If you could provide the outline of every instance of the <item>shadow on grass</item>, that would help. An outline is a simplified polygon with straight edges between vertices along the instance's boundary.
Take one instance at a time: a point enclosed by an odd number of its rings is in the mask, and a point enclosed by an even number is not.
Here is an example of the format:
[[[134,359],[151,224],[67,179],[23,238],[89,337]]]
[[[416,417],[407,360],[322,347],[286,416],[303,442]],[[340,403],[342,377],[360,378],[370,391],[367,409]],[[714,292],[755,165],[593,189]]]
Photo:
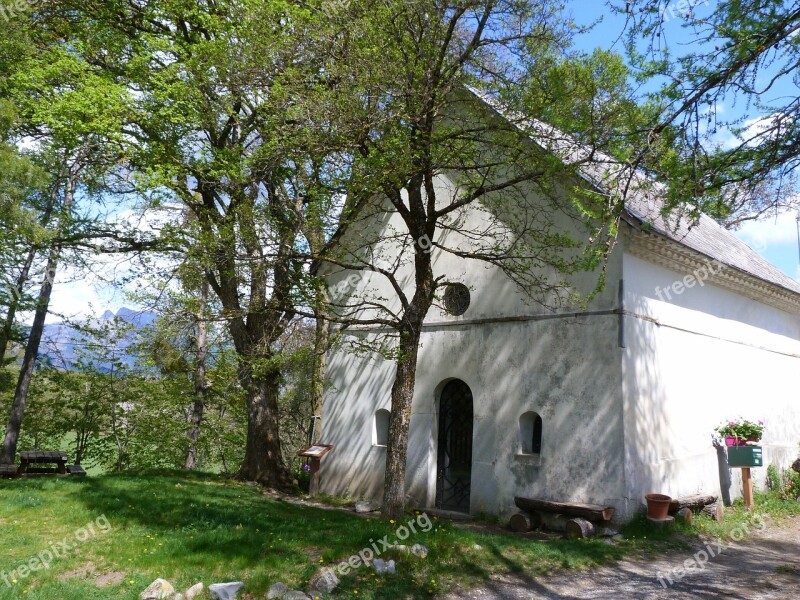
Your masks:
[[[232,541],[243,542],[226,548],[218,538],[213,545],[224,555],[236,555],[254,558],[261,555],[259,547],[266,540],[303,540],[310,545],[328,546],[333,542],[343,542],[367,535],[359,518],[347,514],[291,504],[266,498],[260,492],[260,488],[247,486],[216,475],[197,473],[177,473],[160,471],[122,474],[89,479],[81,483],[78,497],[91,513],[105,514],[112,523],[141,526],[152,531],[160,531],[164,534],[198,533],[222,529],[231,531]],[[344,528],[349,534],[331,539],[331,534]],[[246,542],[260,542],[254,545]]]
[[[222,571],[248,582],[247,591],[260,594],[277,580],[303,587],[321,565],[332,566],[371,546],[385,536],[393,541],[395,525],[376,519],[366,519],[342,512],[278,501],[264,496],[259,488],[237,483],[216,475],[149,471],[106,476],[73,483],[76,497],[91,514],[105,514],[114,529],[136,539],[152,535],[164,540],[164,552],[156,556],[139,559],[140,566],[151,566],[169,574],[170,568],[199,572]],[[406,568],[395,577],[374,579],[371,569],[362,566],[352,576],[344,578],[338,595],[349,597],[352,591],[360,588],[362,598],[366,587],[381,591],[377,597],[389,597],[396,592],[401,597],[427,597],[428,591],[417,592],[422,585],[416,569]],[[422,535],[409,542],[432,543],[432,539]],[[454,571],[464,569],[454,565]]]
[[[432,598],[441,588],[484,584],[499,574],[521,574],[530,579],[556,569],[594,566],[623,558],[626,549],[597,540],[572,541],[562,540],[538,541],[502,533],[461,529],[435,519],[429,531],[421,527],[407,539],[397,540],[396,531],[400,525],[337,511],[279,501],[262,495],[260,488],[248,486],[215,474],[160,470],[71,479],[26,481],[19,489],[29,496],[47,498],[51,489],[86,508],[71,517],[80,522],[104,514],[116,533],[107,551],[118,561],[132,557],[139,572],[168,577],[205,578],[224,575],[247,581],[247,592],[261,594],[277,580],[302,588],[320,566],[333,566],[368,548],[381,547],[380,540],[407,545],[423,543],[431,552],[424,560],[391,549],[380,556],[398,560],[397,576],[376,576],[370,567],[362,565],[343,578],[336,597],[383,598]],[[406,521],[421,518],[409,515]]]

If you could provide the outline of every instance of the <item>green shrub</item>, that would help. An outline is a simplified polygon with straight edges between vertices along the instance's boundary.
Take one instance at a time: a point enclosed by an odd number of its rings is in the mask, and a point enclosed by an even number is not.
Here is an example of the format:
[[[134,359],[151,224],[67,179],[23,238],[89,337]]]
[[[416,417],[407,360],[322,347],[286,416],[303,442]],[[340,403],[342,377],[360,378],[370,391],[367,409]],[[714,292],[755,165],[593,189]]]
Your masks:
[[[800,498],[800,474],[790,469],[784,471],[780,488],[780,495],[783,500],[791,500]]]
[[[309,492],[311,475],[310,472],[310,465],[303,463],[305,461],[297,460],[292,463],[291,473],[293,477],[297,482],[298,486],[302,491],[307,493]]]
[[[766,477],[767,488],[771,490],[779,490],[781,487],[781,478],[777,466],[773,464],[770,464],[767,469],[767,479]]]

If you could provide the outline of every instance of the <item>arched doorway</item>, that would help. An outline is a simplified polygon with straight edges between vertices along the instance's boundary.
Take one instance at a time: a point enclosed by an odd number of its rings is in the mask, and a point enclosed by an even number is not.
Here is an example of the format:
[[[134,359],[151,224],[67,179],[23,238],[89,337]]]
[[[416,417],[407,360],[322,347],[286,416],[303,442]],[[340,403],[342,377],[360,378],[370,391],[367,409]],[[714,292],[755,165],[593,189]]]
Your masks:
[[[436,503],[436,507],[445,510],[469,512],[471,480],[473,420],[473,399],[471,390],[464,381],[454,380],[446,384],[442,391],[439,404]]]

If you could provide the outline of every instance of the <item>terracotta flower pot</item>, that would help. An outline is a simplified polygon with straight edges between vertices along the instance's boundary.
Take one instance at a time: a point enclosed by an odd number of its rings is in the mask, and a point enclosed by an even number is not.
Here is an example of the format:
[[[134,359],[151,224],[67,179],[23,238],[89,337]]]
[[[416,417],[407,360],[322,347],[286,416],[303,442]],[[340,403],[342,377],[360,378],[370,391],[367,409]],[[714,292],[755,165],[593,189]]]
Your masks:
[[[670,496],[656,493],[650,493],[645,496],[647,503],[647,516],[653,519],[660,520],[666,519],[669,513],[669,507],[672,500]]]

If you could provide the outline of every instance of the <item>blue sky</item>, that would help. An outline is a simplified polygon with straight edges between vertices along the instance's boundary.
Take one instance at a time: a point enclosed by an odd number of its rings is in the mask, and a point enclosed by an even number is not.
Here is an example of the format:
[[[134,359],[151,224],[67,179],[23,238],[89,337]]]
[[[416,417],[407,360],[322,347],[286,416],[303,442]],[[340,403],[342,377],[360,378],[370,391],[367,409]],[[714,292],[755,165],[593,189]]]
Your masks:
[[[800,279],[800,262],[798,258],[798,248],[796,214],[786,214],[770,215],[755,223],[748,223],[734,233],[767,259],[793,278]],[[613,12],[604,0],[568,0],[568,5],[577,24],[585,26],[596,23],[590,32],[575,37],[576,47],[587,52],[597,48],[612,49],[624,55],[624,34],[625,20],[622,15]],[[661,4],[664,16],[663,33],[672,53],[680,54],[697,48],[696,36],[690,23],[684,18],[678,7],[690,5],[694,15],[699,18],[712,13],[715,0],[672,0]],[[724,105],[720,107],[726,118],[745,117],[756,117],[745,113],[746,103],[740,102],[735,105]],[[787,80],[782,80],[775,90],[775,96],[785,94],[790,97],[796,97],[800,91]],[[615,0],[616,5],[625,4],[620,0]]]

